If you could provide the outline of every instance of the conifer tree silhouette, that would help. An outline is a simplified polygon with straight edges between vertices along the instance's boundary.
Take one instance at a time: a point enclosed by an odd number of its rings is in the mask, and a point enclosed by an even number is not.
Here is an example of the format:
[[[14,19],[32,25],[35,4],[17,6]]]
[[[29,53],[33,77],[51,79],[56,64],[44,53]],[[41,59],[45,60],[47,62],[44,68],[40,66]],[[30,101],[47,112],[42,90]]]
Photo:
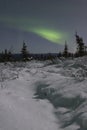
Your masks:
[[[68,46],[66,41],[65,40],[65,45],[63,55],[64,57],[68,57]]]
[[[23,42],[23,46],[21,50],[22,55],[22,59],[23,61],[27,61],[28,59],[28,54],[27,47],[24,41]]]
[[[77,52],[78,56],[83,56],[85,53],[85,47],[83,42],[83,38],[79,37],[79,35],[77,35],[77,31],[75,36],[76,36],[77,49]]]

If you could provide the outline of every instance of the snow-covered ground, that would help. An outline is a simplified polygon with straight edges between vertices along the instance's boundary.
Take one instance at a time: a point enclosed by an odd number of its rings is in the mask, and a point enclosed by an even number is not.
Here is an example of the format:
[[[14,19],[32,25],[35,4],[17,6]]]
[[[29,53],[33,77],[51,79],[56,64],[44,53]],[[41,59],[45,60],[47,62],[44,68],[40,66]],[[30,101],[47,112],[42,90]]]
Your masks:
[[[83,57],[85,58],[80,58],[72,60],[58,59],[55,60],[51,62],[51,61],[42,62],[38,61],[31,61],[27,63],[9,63],[5,65],[1,63],[0,66],[0,130],[87,130],[87,57]]]

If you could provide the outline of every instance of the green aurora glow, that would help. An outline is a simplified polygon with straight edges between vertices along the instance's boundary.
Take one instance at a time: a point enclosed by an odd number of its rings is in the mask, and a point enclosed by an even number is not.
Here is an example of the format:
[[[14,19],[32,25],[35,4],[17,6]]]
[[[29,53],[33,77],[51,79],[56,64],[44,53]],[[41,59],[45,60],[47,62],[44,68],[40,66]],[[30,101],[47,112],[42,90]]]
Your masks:
[[[40,28],[34,28],[36,29],[32,29],[31,31],[46,39],[52,42],[56,43],[60,42],[58,41],[60,40],[63,38],[62,34],[56,31],[50,29]]]
[[[52,42],[53,43],[61,44],[63,43],[62,40],[65,40],[67,36],[65,33],[55,30],[57,29],[53,29],[49,28],[51,29],[44,27],[43,23],[47,24],[46,23],[46,21],[44,21],[44,22],[32,19],[28,19],[24,18],[25,19],[21,18],[16,18],[6,17],[2,17],[1,19],[0,17],[0,21],[2,21],[4,23],[8,26],[12,28],[20,29],[20,30],[28,32],[32,32],[45,39]]]

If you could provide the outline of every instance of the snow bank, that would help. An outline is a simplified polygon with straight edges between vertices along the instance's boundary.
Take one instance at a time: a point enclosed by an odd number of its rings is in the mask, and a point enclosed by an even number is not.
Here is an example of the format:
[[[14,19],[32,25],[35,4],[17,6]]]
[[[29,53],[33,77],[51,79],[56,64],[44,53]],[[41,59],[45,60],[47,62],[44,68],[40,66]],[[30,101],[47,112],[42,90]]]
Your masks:
[[[19,76],[14,79],[12,78],[16,75],[15,74],[19,69],[16,67],[14,70],[7,65],[7,69],[3,64],[2,76],[3,75],[4,80],[2,84],[3,84],[3,88],[0,88],[0,130],[54,130],[52,129],[58,130],[58,126],[56,118],[54,114],[53,113],[53,106],[47,100],[43,101],[42,100],[38,101],[37,100],[33,98],[34,90],[33,92],[34,77],[33,75],[35,72],[36,71],[32,69],[30,73],[29,72],[25,67],[19,72]],[[6,86],[4,88],[4,82],[6,82]]]
[[[25,63],[8,63],[7,65],[1,64],[0,65],[0,82],[1,86],[0,91],[0,130],[29,130],[63,130],[86,130],[87,128],[87,79],[87,56],[82,58],[75,59],[71,60],[59,59],[53,61],[41,62],[37,61],[33,61]]]

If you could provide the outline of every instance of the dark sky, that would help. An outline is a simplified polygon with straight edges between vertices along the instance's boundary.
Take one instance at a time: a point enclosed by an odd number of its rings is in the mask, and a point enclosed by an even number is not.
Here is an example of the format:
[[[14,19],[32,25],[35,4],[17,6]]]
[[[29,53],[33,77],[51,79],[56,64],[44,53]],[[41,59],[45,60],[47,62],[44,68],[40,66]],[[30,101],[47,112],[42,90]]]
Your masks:
[[[11,49],[15,52],[19,52],[23,43],[23,39],[25,41],[31,53],[52,52],[57,52],[63,49],[65,41],[66,40],[70,50],[74,51],[76,47],[75,40],[75,32],[76,30],[81,37],[82,37],[86,45],[87,41],[87,0],[0,0],[0,51],[5,49],[6,48]]]

